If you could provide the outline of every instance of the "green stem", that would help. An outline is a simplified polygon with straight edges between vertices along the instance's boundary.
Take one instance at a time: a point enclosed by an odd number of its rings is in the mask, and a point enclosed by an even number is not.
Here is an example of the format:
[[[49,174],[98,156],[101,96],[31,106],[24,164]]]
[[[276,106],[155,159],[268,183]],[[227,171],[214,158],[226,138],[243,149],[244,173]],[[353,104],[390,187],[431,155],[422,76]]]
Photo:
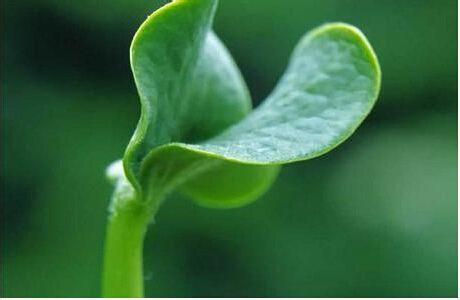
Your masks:
[[[150,217],[146,216],[145,209],[139,205],[133,205],[128,208],[117,210],[110,218],[107,226],[105,250],[102,292],[103,297],[143,297],[144,293],[143,284],[143,261],[142,257],[144,237],[149,223]]]

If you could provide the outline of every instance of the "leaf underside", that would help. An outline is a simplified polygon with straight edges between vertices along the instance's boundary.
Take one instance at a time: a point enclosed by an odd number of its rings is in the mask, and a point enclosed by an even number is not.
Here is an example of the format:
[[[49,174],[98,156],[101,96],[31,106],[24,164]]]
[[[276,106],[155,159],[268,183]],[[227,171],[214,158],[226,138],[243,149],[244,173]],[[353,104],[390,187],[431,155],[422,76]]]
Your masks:
[[[306,34],[295,48],[286,71],[273,91],[259,107],[252,111],[249,93],[239,71],[227,50],[210,28],[217,4],[216,0],[176,0],[153,13],[140,27],[131,44],[131,66],[141,102],[141,117],[123,158],[124,171],[128,180],[138,192],[147,198],[161,187],[165,192],[177,188],[203,206],[222,208],[241,206],[259,197],[275,179],[281,164],[313,158],[330,151],[350,136],[371,110],[378,96],[381,75],[376,56],[364,35],[357,28],[341,23],[326,24]]]

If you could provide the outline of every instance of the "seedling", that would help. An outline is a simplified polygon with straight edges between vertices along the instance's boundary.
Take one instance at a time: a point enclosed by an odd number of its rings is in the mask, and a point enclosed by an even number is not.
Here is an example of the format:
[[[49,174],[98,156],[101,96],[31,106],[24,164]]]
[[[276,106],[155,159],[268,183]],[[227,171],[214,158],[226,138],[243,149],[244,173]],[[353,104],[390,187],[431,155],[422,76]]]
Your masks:
[[[227,50],[211,28],[218,0],[176,0],[157,10],[140,26],[133,39],[130,50],[130,61],[141,104],[141,114],[139,122],[122,160],[112,164],[107,172],[115,187],[111,202],[106,241],[103,281],[103,296],[141,297],[143,293],[142,252],[144,235],[162,203],[171,192],[177,190],[204,207],[225,209],[243,206],[253,201],[263,194],[274,181],[282,164],[314,158],[328,152],[348,138],[370,112],[379,94],[381,75],[379,64],[370,44],[357,28],[343,23],[332,23],[321,26],[307,33],[295,48],[286,71],[273,91],[259,107],[251,111],[251,102],[247,88],[238,69]]]

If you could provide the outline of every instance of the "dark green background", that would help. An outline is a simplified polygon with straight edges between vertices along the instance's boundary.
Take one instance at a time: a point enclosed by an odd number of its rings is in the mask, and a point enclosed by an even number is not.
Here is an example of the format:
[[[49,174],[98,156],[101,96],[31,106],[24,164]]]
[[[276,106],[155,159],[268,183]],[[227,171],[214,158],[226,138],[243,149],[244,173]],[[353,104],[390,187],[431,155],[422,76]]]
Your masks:
[[[244,208],[224,211],[204,209],[179,196],[171,197],[160,211],[156,224],[149,232],[145,247],[145,283],[148,296],[283,296],[287,297],[330,296],[378,297],[445,296],[455,297],[457,293],[457,5],[454,0],[389,0],[385,1],[339,0],[222,0],[215,21],[215,29],[233,54],[247,81],[256,105],[268,94],[283,71],[292,48],[304,32],[327,21],[344,21],[358,26],[367,35],[379,57],[383,72],[382,93],[374,111],[353,137],[337,149],[321,158],[286,166],[272,189],[258,201]],[[167,1],[127,0],[71,1],[54,0],[2,1],[1,85],[2,105],[2,223],[1,248],[2,296],[26,297],[37,296],[98,296],[106,214],[111,189],[104,177],[104,167],[121,156],[137,121],[139,106],[129,67],[128,50],[132,35],[148,14]]]

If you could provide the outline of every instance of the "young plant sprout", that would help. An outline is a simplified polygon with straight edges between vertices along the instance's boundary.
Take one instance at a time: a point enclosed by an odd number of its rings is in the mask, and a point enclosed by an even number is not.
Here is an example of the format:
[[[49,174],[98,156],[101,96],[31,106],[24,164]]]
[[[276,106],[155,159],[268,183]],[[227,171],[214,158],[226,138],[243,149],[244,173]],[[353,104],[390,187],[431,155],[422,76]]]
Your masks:
[[[160,206],[171,192],[178,191],[204,207],[225,209],[243,206],[260,197],[274,181],[282,164],[314,158],[335,148],[352,134],[372,109],[380,89],[381,72],[376,56],[364,35],[355,27],[341,23],[326,24],[307,33],[295,48],[287,68],[273,91],[257,109],[251,111],[251,100],[246,86],[238,69],[227,50],[211,28],[218,0],[176,0],[155,11],[140,27],[133,38],[130,50],[130,61],[141,104],[141,115],[136,129],[122,160],[112,164],[107,172],[115,187],[111,202],[106,241],[103,280],[103,295],[109,297],[143,297],[142,251],[144,236],[148,226],[153,220]]]

